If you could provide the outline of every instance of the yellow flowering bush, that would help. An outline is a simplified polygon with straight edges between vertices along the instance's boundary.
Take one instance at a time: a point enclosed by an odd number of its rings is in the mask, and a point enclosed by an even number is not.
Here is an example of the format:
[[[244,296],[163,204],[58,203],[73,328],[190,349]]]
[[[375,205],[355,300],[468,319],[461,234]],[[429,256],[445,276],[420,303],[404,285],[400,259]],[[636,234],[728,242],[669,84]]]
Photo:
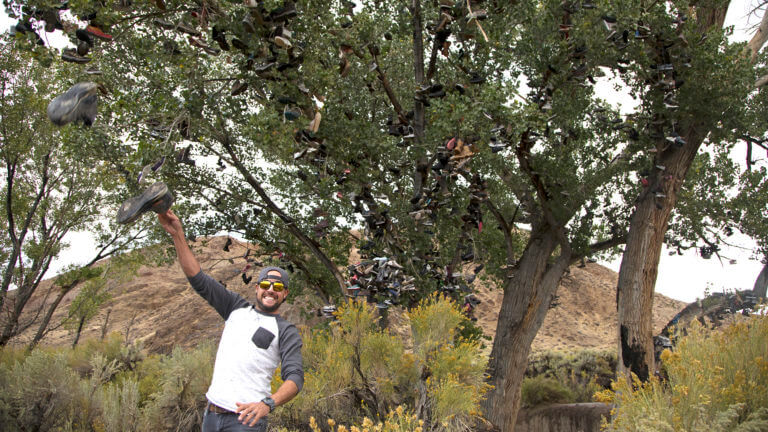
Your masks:
[[[688,335],[679,340],[674,351],[664,351],[661,357],[668,378],[665,382],[655,378],[646,383],[639,382],[636,378],[631,386],[621,381],[613,383],[613,390],[596,393],[597,400],[616,404],[615,416],[611,424],[604,427],[608,431],[685,431],[706,430],[712,432],[740,430],[768,430],[768,330],[768,316],[754,316],[746,320],[715,331],[710,331],[695,323],[688,331]]]
[[[295,428],[307,427],[307,419],[331,419],[324,422],[312,420],[309,425],[312,430],[343,432],[382,431],[421,431],[424,422],[415,415],[417,400],[424,402],[431,430],[468,430],[473,418],[479,414],[479,404],[488,387],[484,380],[485,362],[478,343],[457,337],[459,325],[466,319],[451,300],[431,297],[412,310],[409,317],[413,333],[413,350],[406,349],[406,341],[380,328],[373,307],[364,302],[349,301],[336,312],[336,319],[329,328],[303,332],[303,353],[305,372],[304,389],[296,398],[272,414],[272,423]],[[279,376],[275,376],[273,386],[279,385]]]

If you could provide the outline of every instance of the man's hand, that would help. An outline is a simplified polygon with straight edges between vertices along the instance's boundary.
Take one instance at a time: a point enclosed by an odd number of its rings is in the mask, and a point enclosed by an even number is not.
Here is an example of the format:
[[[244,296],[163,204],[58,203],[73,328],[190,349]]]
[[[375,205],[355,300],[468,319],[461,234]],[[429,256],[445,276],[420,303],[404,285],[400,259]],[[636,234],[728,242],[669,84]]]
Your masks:
[[[158,219],[163,228],[173,237],[184,237],[183,231],[180,220],[173,212],[172,210],[169,210],[165,213],[158,213]]]
[[[270,410],[269,406],[262,402],[240,403],[236,402],[237,407],[236,412],[240,414],[237,421],[252,427],[263,417],[269,414]]]

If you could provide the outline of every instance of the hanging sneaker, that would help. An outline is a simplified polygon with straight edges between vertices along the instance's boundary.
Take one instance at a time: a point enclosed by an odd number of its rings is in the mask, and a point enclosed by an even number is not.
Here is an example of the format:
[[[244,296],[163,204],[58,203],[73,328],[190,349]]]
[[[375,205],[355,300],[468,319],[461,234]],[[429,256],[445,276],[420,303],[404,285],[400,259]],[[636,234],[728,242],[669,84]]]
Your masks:
[[[91,35],[100,39],[111,42],[114,38],[112,36],[104,32],[99,28],[93,25],[90,25],[86,26],[85,31],[89,33]]]
[[[64,49],[61,57],[63,61],[74,63],[83,64],[90,62],[92,58],[79,55],[77,49]]]
[[[95,119],[97,112],[97,100],[98,84],[90,82],[82,82],[76,84],[63,94],[51,101],[47,108],[47,113],[50,120],[58,126],[62,126],[72,122],[82,121],[86,126],[90,126]]]
[[[230,46],[227,42],[224,32],[220,27],[214,26],[212,29],[212,38],[219,46],[221,50],[228,51],[230,50]]]
[[[164,182],[157,182],[144,191],[140,196],[130,198],[124,202],[118,211],[117,216],[117,222],[121,224],[129,224],[137,220],[143,214],[151,210],[158,214],[167,212],[173,203],[174,199]]]
[[[241,81],[236,81],[232,88],[230,92],[231,96],[236,96],[241,94],[247,90],[248,86],[249,85],[245,82]]]
[[[80,56],[83,57],[87,55],[89,53],[90,47],[87,42],[79,41],[77,45],[76,53]]]
[[[196,164],[195,160],[190,157],[191,145],[182,149],[177,153],[176,157],[176,161],[179,163],[195,166]]]

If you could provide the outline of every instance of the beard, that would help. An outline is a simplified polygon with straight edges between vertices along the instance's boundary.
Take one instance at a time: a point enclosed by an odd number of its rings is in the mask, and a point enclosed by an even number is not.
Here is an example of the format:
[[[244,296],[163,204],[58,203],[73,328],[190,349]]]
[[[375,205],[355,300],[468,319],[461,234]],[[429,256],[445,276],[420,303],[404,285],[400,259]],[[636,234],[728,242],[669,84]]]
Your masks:
[[[284,301],[284,298],[283,300],[278,302],[273,306],[267,307],[269,306],[264,305],[260,298],[256,296],[256,302],[260,310],[261,310],[268,313],[272,313],[276,311]]]

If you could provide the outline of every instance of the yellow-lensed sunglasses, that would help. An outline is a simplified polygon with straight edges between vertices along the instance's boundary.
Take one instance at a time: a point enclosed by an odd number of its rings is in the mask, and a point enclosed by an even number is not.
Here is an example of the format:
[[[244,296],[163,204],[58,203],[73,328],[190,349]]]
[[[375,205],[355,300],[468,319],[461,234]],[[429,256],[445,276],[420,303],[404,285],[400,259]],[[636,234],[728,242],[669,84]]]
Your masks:
[[[274,292],[280,292],[284,290],[285,288],[284,284],[282,282],[276,281],[275,282],[267,280],[262,280],[259,284],[260,289],[269,290],[271,285]]]

